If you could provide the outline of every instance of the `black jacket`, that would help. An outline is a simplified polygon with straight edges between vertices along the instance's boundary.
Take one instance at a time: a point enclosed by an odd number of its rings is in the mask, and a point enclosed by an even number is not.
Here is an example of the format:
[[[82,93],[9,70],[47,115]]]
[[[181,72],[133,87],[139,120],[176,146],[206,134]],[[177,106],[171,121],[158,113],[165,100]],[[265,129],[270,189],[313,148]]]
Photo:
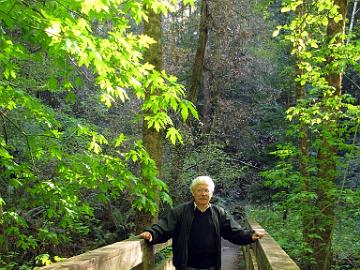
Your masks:
[[[151,244],[163,243],[172,238],[173,256],[173,264],[177,270],[182,270],[186,269],[188,252],[187,248],[192,222],[194,218],[194,202],[192,201],[180,205],[170,210],[166,217],[159,219],[158,223],[153,225],[147,230],[152,234],[153,238]],[[216,269],[221,270],[221,236],[235,244],[244,245],[252,243],[252,237],[253,231],[244,229],[222,208],[212,204],[210,208],[216,234],[217,262]]]

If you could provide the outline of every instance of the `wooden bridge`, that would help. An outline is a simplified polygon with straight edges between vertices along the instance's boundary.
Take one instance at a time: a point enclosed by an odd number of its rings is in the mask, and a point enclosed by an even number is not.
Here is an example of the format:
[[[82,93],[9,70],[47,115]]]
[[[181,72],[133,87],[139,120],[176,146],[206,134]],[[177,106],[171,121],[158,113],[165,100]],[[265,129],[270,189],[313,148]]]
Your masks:
[[[149,246],[143,239],[133,238],[97,249],[82,254],[45,267],[37,268],[40,270],[138,270],[174,270],[172,263],[171,253],[168,247],[171,246],[171,240],[166,243],[153,246]],[[222,260],[226,262],[222,264],[222,270],[301,270],[270,235],[265,232],[265,236],[260,240],[250,245],[241,247],[233,245],[228,246],[230,250],[222,250],[223,255]],[[263,230],[259,224],[254,221],[248,220],[246,225],[256,230]],[[243,257],[239,262],[239,256]],[[225,258],[225,256],[230,256],[230,258]]]

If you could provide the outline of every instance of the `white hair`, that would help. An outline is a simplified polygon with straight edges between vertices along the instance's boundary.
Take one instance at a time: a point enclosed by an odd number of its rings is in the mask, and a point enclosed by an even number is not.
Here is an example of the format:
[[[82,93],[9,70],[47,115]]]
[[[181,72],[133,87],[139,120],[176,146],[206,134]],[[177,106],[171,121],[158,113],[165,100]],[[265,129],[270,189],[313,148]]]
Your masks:
[[[209,190],[212,194],[214,191],[215,185],[211,177],[207,176],[197,176],[192,182],[190,186],[190,191],[193,193],[195,187],[200,184],[204,184],[208,185],[209,189]]]

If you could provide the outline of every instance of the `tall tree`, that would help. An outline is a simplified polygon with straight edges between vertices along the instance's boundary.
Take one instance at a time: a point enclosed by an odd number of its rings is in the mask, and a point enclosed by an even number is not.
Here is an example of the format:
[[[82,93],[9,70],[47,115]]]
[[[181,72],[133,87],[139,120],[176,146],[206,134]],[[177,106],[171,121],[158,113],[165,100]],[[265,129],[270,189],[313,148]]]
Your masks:
[[[172,143],[181,139],[180,133],[176,130],[168,112],[180,113],[184,119],[190,114],[195,113],[193,105],[184,99],[184,88],[176,82],[176,78],[156,69],[149,64],[143,63],[143,53],[153,41],[148,37],[129,30],[131,25],[139,24],[148,17],[139,1],[49,1],[0,1],[0,119],[1,123],[0,136],[0,202],[2,209],[0,227],[6,228],[0,238],[1,252],[5,246],[8,251],[0,254],[0,268],[9,264],[19,269],[26,259],[35,262],[35,257],[49,251],[48,262],[56,255],[60,255],[61,245],[75,245],[71,236],[80,235],[85,238],[89,230],[88,220],[95,215],[93,204],[106,205],[109,200],[115,200],[123,194],[131,198],[131,207],[155,212],[158,199],[169,202],[166,184],[158,179],[156,165],[140,142],[124,143],[132,140],[122,133],[105,138],[98,125],[69,114],[72,100],[76,100],[76,93],[88,90],[88,86],[97,91],[89,95],[94,104],[101,100],[102,110],[117,101],[126,101],[131,95],[142,101],[141,111],[146,112],[147,127],[163,130]],[[56,109],[51,102],[44,102],[38,92],[43,90],[57,95],[67,108],[63,111]],[[167,1],[151,0],[146,2],[155,13],[166,12],[172,7]],[[37,69],[42,71],[41,76],[33,78]],[[142,182],[141,177],[151,180],[151,184]],[[149,89],[150,97],[145,93],[144,89]],[[84,86],[85,77],[88,85]]]
[[[144,34],[154,40],[154,42],[144,54],[144,62],[148,63],[154,66],[155,70],[161,72],[163,68],[163,59],[161,41],[161,14],[151,9],[147,9],[148,15],[148,20],[144,22]],[[144,111],[143,127],[142,130],[144,146],[152,160],[156,163],[157,171],[157,175],[143,175],[145,184],[152,182],[147,177],[153,177],[160,178],[162,161],[163,132],[150,125],[146,117],[147,115],[153,113],[150,111]],[[139,233],[154,222],[157,216],[152,214],[145,210],[141,211],[138,211],[136,218],[136,231]],[[150,100],[155,95],[159,95],[159,89],[153,89],[149,87],[149,88],[145,90],[145,102]],[[150,191],[153,192],[157,191]]]
[[[354,1],[352,10],[352,14],[350,20],[349,30],[347,34],[348,34],[347,40],[346,43],[348,44],[350,41],[350,36],[352,33],[355,22],[355,17],[356,13],[360,10],[357,10],[358,1]]]
[[[292,127],[292,134],[299,139],[296,151],[288,151],[296,156],[299,167],[297,168],[287,162],[287,168],[283,167],[290,175],[286,186],[292,185],[294,194],[290,197],[295,201],[299,202],[303,223],[303,236],[312,252],[306,252],[310,269],[319,270],[329,270],[331,266],[332,237],[336,219],[335,211],[337,202],[341,200],[341,188],[337,184],[341,171],[341,151],[345,151],[350,148],[346,144],[346,138],[352,131],[352,126],[356,125],[352,115],[357,114],[357,108],[349,104],[342,94],[342,74],[347,66],[360,57],[350,53],[346,61],[343,57],[349,49],[344,45],[346,16],[349,0],[312,1],[286,1],[282,9],[283,12],[295,11],[293,19],[285,28],[290,31],[286,38],[293,44],[292,52],[296,57],[296,92],[297,104],[286,112],[288,119],[293,120]],[[296,172],[291,172],[294,168]]]
[[[207,0],[201,0],[200,14],[199,33],[195,57],[194,62],[192,68],[192,72],[189,86],[189,90],[187,95],[189,100],[196,104],[198,98],[199,90],[201,86],[203,77],[204,65],[205,54],[208,36],[209,28],[209,12]]]
[[[201,89],[204,76],[203,77],[205,55],[208,37],[209,29],[208,21],[209,17],[209,13],[207,0],[201,0],[200,11],[200,19],[198,31],[198,38],[194,62],[192,65],[191,76],[188,89],[187,95],[187,99],[191,101],[194,105],[198,103],[199,90]],[[179,182],[180,176],[183,166],[184,158],[183,158],[187,149],[185,145],[177,145],[174,149],[174,153],[172,161],[171,177],[175,184]],[[186,122],[188,127],[192,125],[192,119],[190,119]]]
[[[328,120],[324,120],[322,132],[320,136],[321,141],[318,156],[318,177],[320,182],[317,186],[317,206],[320,211],[320,215],[315,218],[314,226],[320,228],[319,233],[321,241],[314,241],[314,248],[316,263],[315,270],[330,270],[331,264],[331,242],[332,234],[335,224],[335,209],[336,195],[334,192],[336,183],[338,154],[339,149],[337,144],[334,144],[340,134],[340,129],[338,115],[335,108],[328,104],[329,108],[323,108],[324,111],[330,111],[331,116]],[[340,18],[336,17],[330,17],[326,33],[329,38],[334,40],[329,42],[330,45],[337,45],[341,46],[344,42],[345,34],[346,17],[349,0],[334,0],[333,4],[338,8],[338,12],[341,16]],[[341,96],[342,91],[342,75],[343,69],[338,67],[338,60],[332,54],[326,57],[326,65],[328,69],[326,80],[331,90],[328,97],[325,93],[323,98],[335,99]]]
[[[309,134],[307,125],[301,121],[299,121],[299,128],[298,145],[300,153],[299,154],[299,172],[301,176],[303,185],[302,190],[309,193],[312,190],[311,185],[311,179],[309,171],[309,151],[310,147],[309,142]],[[301,212],[302,218],[302,231],[305,242],[308,244],[308,247],[312,248],[314,239],[310,236],[314,227],[313,212],[312,201],[308,196],[304,196]],[[294,52],[296,60],[295,69],[295,77],[300,79],[303,75],[303,71],[301,67],[302,62],[301,58],[301,54],[304,49],[300,43],[294,44]],[[297,104],[301,104],[306,98],[306,93],[305,86],[298,79],[295,83],[295,98]],[[306,1],[297,7],[295,14],[299,17],[304,16],[306,12]],[[300,26],[296,29],[297,35],[301,36],[301,34],[304,30],[304,25],[298,25]],[[310,268],[311,262],[310,260],[306,263]],[[309,252],[304,256],[311,256],[311,252]]]

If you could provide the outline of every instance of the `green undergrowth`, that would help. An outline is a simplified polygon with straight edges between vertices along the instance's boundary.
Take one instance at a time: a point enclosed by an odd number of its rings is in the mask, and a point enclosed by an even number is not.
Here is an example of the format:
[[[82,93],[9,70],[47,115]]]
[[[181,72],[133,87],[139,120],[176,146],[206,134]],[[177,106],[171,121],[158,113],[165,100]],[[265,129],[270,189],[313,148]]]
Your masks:
[[[286,252],[298,265],[300,269],[307,270],[304,266],[308,263],[307,258],[304,254],[308,251],[303,240],[301,218],[299,214],[289,210],[286,212],[278,210],[274,207],[265,207],[261,208],[250,208],[247,212],[248,217],[256,220],[278,243]],[[360,217],[353,215],[344,209],[337,213],[337,221],[333,236],[333,246],[332,248],[333,258],[332,270],[346,270],[350,269],[355,270],[360,270]]]
[[[165,262],[166,260],[172,256],[172,248],[170,245],[159,252],[155,254],[155,263],[158,267],[159,266]]]

